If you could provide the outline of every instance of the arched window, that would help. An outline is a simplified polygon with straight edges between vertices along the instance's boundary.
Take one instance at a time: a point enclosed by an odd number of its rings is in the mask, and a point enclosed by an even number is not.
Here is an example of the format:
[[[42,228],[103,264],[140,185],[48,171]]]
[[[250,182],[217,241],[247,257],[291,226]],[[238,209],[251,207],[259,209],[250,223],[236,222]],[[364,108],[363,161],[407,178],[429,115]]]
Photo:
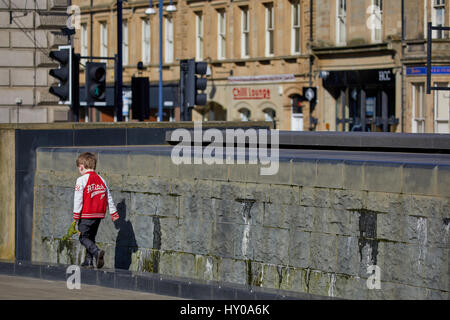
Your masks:
[[[267,108],[263,110],[263,111],[265,115],[265,121],[274,121],[276,114],[275,110],[274,110],[270,108]]]
[[[251,116],[251,111],[246,108],[241,108],[239,111],[241,119],[241,121],[249,121]]]

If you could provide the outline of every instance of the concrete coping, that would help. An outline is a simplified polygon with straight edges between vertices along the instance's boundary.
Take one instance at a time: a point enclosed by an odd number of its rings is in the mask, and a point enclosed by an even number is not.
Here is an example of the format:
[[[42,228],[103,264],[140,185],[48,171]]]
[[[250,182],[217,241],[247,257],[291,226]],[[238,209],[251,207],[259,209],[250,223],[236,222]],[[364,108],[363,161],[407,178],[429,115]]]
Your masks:
[[[81,268],[81,283],[119,289],[139,291],[190,299],[220,300],[224,299],[231,300],[343,300],[341,299],[296,292],[216,281],[206,281],[195,279],[171,276],[145,272],[139,272],[117,269],[87,269]],[[65,273],[69,265],[42,262],[16,261],[0,260],[0,274],[15,276],[22,276],[57,281],[66,281],[69,274]]]

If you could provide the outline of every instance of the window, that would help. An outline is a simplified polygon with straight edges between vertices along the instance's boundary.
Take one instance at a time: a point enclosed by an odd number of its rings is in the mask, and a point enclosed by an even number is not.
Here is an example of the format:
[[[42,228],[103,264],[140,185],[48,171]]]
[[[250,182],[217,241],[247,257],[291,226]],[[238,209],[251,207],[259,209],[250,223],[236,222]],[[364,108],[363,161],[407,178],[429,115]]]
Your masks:
[[[241,8],[241,57],[244,58],[248,58],[249,56],[249,39],[250,41],[249,35],[250,37],[249,30],[250,30],[249,11],[248,7],[245,7]]]
[[[173,62],[174,52],[174,41],[173,22],[173,18],[169,16],[166,16],[165,19],[165,62],[167,63],[171,63]]]
[[[89,55],[88,50],[88,31],[87,24],[81,24],[81,40],[80,38],[81,46],[80,44],[81,50],[81,56],[87,56]],[[81,63],[85,65],[86,59],[82,59]]]
[[[250,110],[246,109],[247,108],[243,108],[239,110],[241,121],[248,121],[250,120],[250,116],[251,116]]]
[[[370,18],[372,23],[372,27],[371,32],[372,42],[381,42],[382,40],[383,18],[383,1],[381,0],[372,0],[372,6],[371,8],[372,10]]]
[[[432,21],[433,26],[444,26],[445,24],[445,0],[433,0],[433,4]],[[444,38],[444,34],[442,30],[434,30],[433,33],[433,38],[441,39]]]
[[[424,83],[419,83],[417,84],[413,84],[412,89],[413,89],[412,96],[412,133],[425,133],[425,120],[424,103],[425,99],[424,90]]]
[[[199,60],[203,60],[203,45],[204,35],[203,16],[202,12],[197,12],[196,15],[196,59]]]
[[[274,54],[274,11],[273,4],[271,3],[266,5],[265,11],[265,15],[266,23],[265,22],[266,37],[265,35],[266,46],[265,50],[266,56],[273,56]]]
[[[300,4],[298,0],[297,1],[293,1],[291,4],[292,17],[291,40],[291,52],[292,54],[296,54],[300,53],[301,49],[300,44],[301,44],[300,39],[301,35],[300,34]]]
[[[275,118],[276,114],[275,110],[268,108],[264,110],[265,117],[265,121],[268,121],[273,122]]]
[[[435,96],[434,120],[434,133],[450,133],[450,126],[449,122],[450,116],[450,96],[448,91],[439,90],[434,92]],[[449,83],[437,83],[436,86],[443,87],[447,87]]]
[[[225,10],[221,10],[219,11],[218,12],[218,59],[225,59],[226,55],[226,21]]]
[[[346,43],[346,0],[337,0],[337,19],[336,17],[337,24],[336,31],[337,29],[336,41],[337,45],[345,45]]]
[[[143,64],[150,64],[151,60],[151,39],[150,24],[150,20],[148,19],[143,19],[142,22],[142,60]]]
[[[129,63],[129,59],[128,52],[129,54],[128,35],[128,23],[127,21],[123,21],[122,28],[123,37],[122,48],[122,59],[123,65],[128,65]]]
[[[108,34],[107,23],[105,22],[101,22],[100,25],[100,56],[105,57],[103,56],[108,56]],[[106,60],[102,60],[102,62],[106,62]]]

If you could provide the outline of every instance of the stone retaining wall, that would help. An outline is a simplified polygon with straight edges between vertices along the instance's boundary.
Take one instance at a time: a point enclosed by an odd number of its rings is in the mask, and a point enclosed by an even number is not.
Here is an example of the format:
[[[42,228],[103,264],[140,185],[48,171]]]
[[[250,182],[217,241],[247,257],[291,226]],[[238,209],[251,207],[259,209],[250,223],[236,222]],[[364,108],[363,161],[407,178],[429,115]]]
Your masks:
[[[294,159],[282,162],[276,176],[259,176],[258,165],[174,165],[170,158],[170,147],[107,147],[101,148],[38,148],[35,183],[32,261],[70,263],[81,263],[84,253],[77,239],[65,242],[61,240],[72,220],[73,188],[78,175],[75,165],[76,156],[83,151],[96,151],[100,155],[97,170],[107,181],[122,217],[116,225],[108,217],[102,222],[97,239],[99,246],[106,250],[106,267],[158,273],[168,275],[252,285],[352,299],[448,299],[449,285],[449,262],[448,258],[450,214],[449,198],[450,169],[444,166],[427,166],[381,163]],[[381,289],[368,289],[368,266],[379,266]]]

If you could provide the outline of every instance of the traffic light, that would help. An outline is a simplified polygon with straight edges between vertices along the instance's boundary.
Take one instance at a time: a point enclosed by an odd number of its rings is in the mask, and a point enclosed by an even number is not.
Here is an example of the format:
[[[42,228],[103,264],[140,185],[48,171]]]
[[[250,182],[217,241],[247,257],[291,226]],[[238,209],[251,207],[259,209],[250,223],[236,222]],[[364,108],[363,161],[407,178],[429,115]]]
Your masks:
[[[188,108],[197,105],[202,106],[206,105],[207,99],[206,94],[202,93],[198,93],[198,90],[204,91],[207,86],[207,80],[205,77],[201,77],[202,76],[206,75],[207,69],[207,62],[197,62],[193,59],[187,60],[187,75],[185,85],[185,93],[186,105]],[[200,77],[196,76],[199,75]]]
[[[49,55],[50,58],[57,61],[59,63],[59,67],[56,69],[52,69],[49,71],[49,75],[59,80],[58,86],[52,86],[49,88],[49,92],[54,95],[58,97],[61,102],[71,102],[71,94],[72,86],[71,82],[72,72],[72,48],[69,46],[62,46],[56,51],[51,51]]]
[[[88,105],[92,104],[96,102],[105,102],[106,94],[106,63],[86,62],[86,78],[85,82],[86,94],[86,102]]]

